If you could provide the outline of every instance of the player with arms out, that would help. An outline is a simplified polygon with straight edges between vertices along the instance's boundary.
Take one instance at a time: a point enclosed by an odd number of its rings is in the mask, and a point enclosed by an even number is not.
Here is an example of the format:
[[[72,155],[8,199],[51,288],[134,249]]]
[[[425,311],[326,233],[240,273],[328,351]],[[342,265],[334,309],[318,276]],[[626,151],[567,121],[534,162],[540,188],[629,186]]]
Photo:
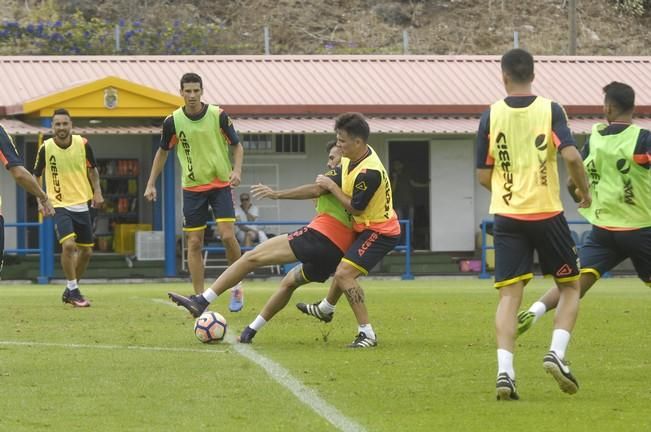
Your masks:
[[[272,237],[246,253],[237,261],[226,269],[204,294],[187,297],[174,293],[169,293],[170,299],[177,304],[183,306],[195,317],[199,316],[217,296],[242,279],[250,272],[262,266],[291,263],[299,260],[302,264],[295,267],[283,278],[278,289],[269,299],[258,316],[242,332],[239,339],[240,343],[251,343],[257,332],[281,310],[286,306],[296,288],[311,282],[324,282],[335,270],[345,251],[352,243],[355,237],[350,216],[336,199],[315,183],[285,190],[275,191],[264,185],[256,185],[252,187],[252,194],[257,198],[284,199],[302,199],[317,198],[316,208],[317,214],[310,224],[291,233]],[[341,149],[333,142],[328,144],[328,166],[330,170],[324,175],[329,176],[336,175],[335,169],[341,158]]]
[[[66,287],[62,295],[62,301],[77,307],[89,307],[90,303],[81,293],[78,285],[90,261],[94,244],[92,224],[88,202],[95,208],[100,208],[104,201],[100,187],[99,175],[93,151],[86,138],[72,133],[72,122],[69,112],[64,109],[56,109],[52,117],[52,129],[55,137],[46,140],[40,148],[35,162],[34,175],[40,185],[42,176],[45,175],[46,188],[52,199],[55,211],[54,220],[56,233],[62,248],[61,261],[62,268],[67,280]]]
[[[554,376],[562,391],[573,395],[578,389],[578,382],[570,372],[564,357],[577,316],[579,301],[579,267],[576,249],[564,216],[560,196],[557,166],[557,152],[562,155],[571,178],[578,188],[581,199],[579,206],[585,208],[590,207],[591,199],[583,166],[562,107],[551,100],[532,94],[532,82],[534,78],[534,61],[532,55],[521,49],[514,49],[504,54],[501,60],[502,79],[508,97],[496,102],[482,115],[477,136],[477,176],[480,184],[491,192],[490,213],[495,215],[494,227],[495,265],[495,288],[499,289],[499,301],[496,313],[496,329],[498,368],[496,391],[498,400],[514,400],[519,398],[516,389],[513,361],[518,309],[521,303],[524,287],[532,278],[533,251],[537,249],[542,273],[553,276],[560,293],[560,301],[555,320],[550,349],[543,359],[543,368]]]
[[[593,286],[600,277],[627,258],[631,259],[639,277],[647,286],[651,287],[651,132],[634,124],[635,92],[628,84],[612,82],[603,88],[604,96],[604,111],[608,124],[594,124],[591,134],[583,149],[583,161],[588,177],[593,200],[591,208],[578,210],[593,226],[579,254],[582,268],[580,280],[581,298]],[[527,310],[518,313],[518,335],[524,333],[547,311],[557,307],[560,296],[557,288],[552,288]],[[570,179],[567,186],[575,200],[579,200],[575,185]]]
[[[241,251],[234,231],[235,214],[232,189],[240,184],[243,159],[243,148],[230,118],[219,106],[202,103],[203,85],[201,77],[195,73],[185,73],[180,80],[180,93],[184,100],[185,105],[174,112],[164,120],[160,146],[155,155],[144,196],[154,202],[157,197],[155,183],[163,168],[170,150],[176,147],[176,153],[182,169],[184,231],[187,237],[188,265],[194,290],[198,295],[204,291],[204,277],[205,271],[202,254],[205,230],[212,210],[228,263],[232,264],[240,257]],[[239,284],[232,288],[229,309],[233,312],[239,312],[243,306],[243,287]],[[232,150],[233,164],[230,159],[229,150]]]
[[[24,163],[18,152],[10,135],[5,131],[4,127],[0,124],[0,161],[14,179],[18,185],[36,197],[42,207],[44,216],[50,216],[54,215],[54,209],[50,200],[39,184],[24,166]],[[0,276],[2,271],[4,259],[4,218],[1,211],[2,201],[0,196]]]
[[[357,280],[360,275],[365,275],[382,260],[384,256],[398,244],[401,230],[397,216],[393,209],[391,184],[385,168],[374,149],[368,143],[370,128],[363,114],[350,112],[338,116],[335,123],[338,144],[342,149],[344,157],[335,177],[321,175],[317,177],[317,184],[330,192],[353,217],[353,228],[358,234],[354,243],[349,247],[337,268],[326,298],[313,304],[297,303],[297,308],[302,312],[325,322],[332,321],[336,303],[344,292],[358,323],[357,336],[348,348],[368,348],[377,346],[377,338],[368,316],[364,292]]]

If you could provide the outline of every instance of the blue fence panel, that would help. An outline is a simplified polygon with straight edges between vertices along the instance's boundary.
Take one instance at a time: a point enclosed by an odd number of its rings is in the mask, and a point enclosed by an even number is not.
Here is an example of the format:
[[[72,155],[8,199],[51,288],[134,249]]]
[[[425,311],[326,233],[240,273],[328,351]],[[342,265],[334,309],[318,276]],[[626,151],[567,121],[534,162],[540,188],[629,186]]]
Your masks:
[[[42,223],[36,222],[17,222],[15,223],[6,223],[4,228],[17,228],[21,229],[30,227],[38,229],[39,248],[18,248],[6,249],[4,253],[14,253],[21,254],[32,253],[32,254],[39,253],[39,272],[38,283],[47,283],[51,274],[48,274],[47,269],[48,260],[44,248],[44,236],[45,230]]]

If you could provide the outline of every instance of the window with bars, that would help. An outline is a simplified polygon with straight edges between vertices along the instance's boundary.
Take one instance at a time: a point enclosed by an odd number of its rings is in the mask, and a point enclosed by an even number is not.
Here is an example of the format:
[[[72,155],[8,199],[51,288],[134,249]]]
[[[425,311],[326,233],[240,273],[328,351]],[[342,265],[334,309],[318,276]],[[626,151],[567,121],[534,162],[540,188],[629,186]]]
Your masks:
[[[276,135],[268,134],[242,134],[242,142],[245,152],[250,153],[260,153],[267,154],[271,153],[282,154],[305,154],[305,135],[301,134],[280,134]]]
[[[245,152],[250,153],[270,153],[274,152],[273,141],[273,135],[269,134],[244,134],[242,137],[242,144]]]

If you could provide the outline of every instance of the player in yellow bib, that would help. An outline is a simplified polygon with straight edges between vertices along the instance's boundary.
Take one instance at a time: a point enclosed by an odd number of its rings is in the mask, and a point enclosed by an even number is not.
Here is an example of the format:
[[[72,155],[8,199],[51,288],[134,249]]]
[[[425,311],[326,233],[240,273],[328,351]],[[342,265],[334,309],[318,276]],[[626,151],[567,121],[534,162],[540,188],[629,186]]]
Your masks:
[[[46,189],[51,198],[55,211],[55,230],[62,248],[61,263],[67,282],[62,298],[62,302],[71,304],[76,307],[87,307],[91,305],[80,292],[78,284],[88,265],[94,244],[92,225],[88,203],[98,209],[104,201],[100,187],[99,176],[93,151],[84,137],[72,134],[72,122],[69,112],[64,109],[56,109],[52,118],[52,129],[55,136],[45,141],[39,150],[35,164],[34,175],[39,183],[44,174]]]
[[[481,185],[491,191],[490,213],[495,215],[494,238],[496,260],[495,284],[500,296],[496,314],[496,329],[498,368],[496,388],[498,401],[519,399],[516,389],[513,361],[518,309],[521,304],[524,286],[532,279],[533,251],[537,250],[542,272],[554,277],[561,294],[561,304],[556,315],[550,349],[543,359],[543,366],[557,381],[562,391],[572,394],[578,390],[578,383],[563,360],[578,311],[579,289],[579,267],[576,249],[564,216],[560,196],[557,166],[557,152],[562,155],[570,176],[579,190],[581,198],[580,207],[589,207],[591,199],[580,155],[567,124],[566,116],[559,104],[532,94],[532,82],[534,78],[534,61],[532,55],[521,49],[512,49],[501,58],[502,79],[507,93],[506,98],[495,103],[482,115],[477,136],[477,176]]]
[[[357,336],[348,348],[368,348],[377,346],[377,338],[368,316],[364,292],[357,280],[360,275],[365,275],[382,260],[384,256],[398,244],[401,230],[397,216],[393,209],[391,185],[389,177],[377,154],[368,143],[370,128],[364,116],[359,113],[345,113],[338,116],[335,122],[338,143],[342,149],[343,155],[341,166],[337,168],[337,176],[317,176],[317,183],[335,197],[353,217],[353,230],[359,233],[355,241],[347,250],[336,270],[327,297],[321,301],[313,304],[298,303],[297,308],[302,312],[325,322],[332,320],[336,304],[343,292],[346,296],[358,323]]]
[[[6,168],[17,183],[28,192],[35,196],[39,201],[44,210],[44,216],[50,216],[54,214],[54,210],[48,196],[41,188],[34,178],[24,166],[23,161],[18,152],[10,135],[6,131],[0,124],[0,163]],[[2,214],[2,198],[0,195],[0,276],[2,271],[4,258],[4,218]]]
[[[579,253],[581,264],[581,297],[593,286],[600,277],[627,258],[631,259],[641,281],[651,288],[651,131],[636,126],[633,122],[635,103],[635,92],[628,84],[612,82],[604,87],[604,110],[608,124],[596,124],[582,151],[594,202],[590,208],[580,210],[581,214],[592,224],[592,228]],[[553,309],[558,305],[560,296],[557,288],[552,288],[527,310],[518,314],[518,334],[524,333],[547,311]],[[576,196],[574,183],[570,182],[567,189]]]
[[[196,294],[204,293],[204,276],[205,272],[202,253],[206,223],[213,215],[226,255],[229,265],[241,257],[241,251],[234,232],[235,214],[232,187],[239,186],[243,160],[243,147],[228,115],[220,107],[202,102],[203,86],[201,77],[194,73],[185,73],[180,80],[180,93],[186,104],[164,120],[160,146],[155,156],[145,193],[146,198],[153,201],[157,198],[155,183],[163,168],[170,150],[175,148],[182,172],[184,231],[187,238],[188,264],[194,290]],[[239,282],[231,291],[231,301],[228,308],[233,312],[239,312],[243,306],[243,289]],[[231,150],[233,158],[232,165],[230,158]]]

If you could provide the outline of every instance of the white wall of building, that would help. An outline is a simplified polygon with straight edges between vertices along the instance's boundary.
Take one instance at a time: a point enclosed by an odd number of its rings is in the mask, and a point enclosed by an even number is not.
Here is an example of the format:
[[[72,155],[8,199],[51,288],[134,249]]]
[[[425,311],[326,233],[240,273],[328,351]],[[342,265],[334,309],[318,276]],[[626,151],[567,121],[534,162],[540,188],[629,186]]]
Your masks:
[[[2,213],[4,217],[5,223],[14,222],[16,221],[16,184],[9,171],[3,168],[0,171],[0,195],[2,198]],[[13,228],[5,228],[5,249],[16,248],[17,229]]]

